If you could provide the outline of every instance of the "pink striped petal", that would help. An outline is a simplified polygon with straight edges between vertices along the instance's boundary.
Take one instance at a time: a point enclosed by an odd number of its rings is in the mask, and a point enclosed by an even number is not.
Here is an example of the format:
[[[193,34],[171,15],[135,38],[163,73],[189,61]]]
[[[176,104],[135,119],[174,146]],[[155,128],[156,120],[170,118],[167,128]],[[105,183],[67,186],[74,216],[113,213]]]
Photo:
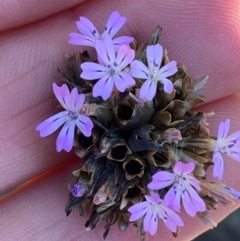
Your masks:
[[[237,150],[232,153],[229,153],[228,156],[229,156],[236,161],[240,162],[240,147],[237,148],[239,149],[235,149]]]
[[[80,76],[82,78],[88,80],[93,80],[102,78],[108,71],[108,68],[104,66],[97,63],[84,62],[86,63],[82,63],[80,67],[81,67],[83,71]]]
[[[90,118],[84,115],[80,115],[79,113],[77,120],[76,121],[77,128],[78,127],[83,134],[84,136],[89,137],[91,136],[93,127],[94,126]]]
[[[117,55],[116,62],[121,70],[122,69],[124,68],[131,63],[132,59],[133,60],[135,56],[135,51],[129,48],[128,46],[124,45],[120,47],[118,52]]]
[[[172,232],[176,232],[177,230],[177,226],[184,226],[184,224],[180,216],[172,210],[170,208],[166,207],[164,207],[165,213],[166,211],[167,219],[168,220],[163,220],[168,229],[172,231]]]
[[[70,120],[70,118],[68,114],[68,111],[63,111],[47,119],[38,125],[36,128],[37,131],[40,131],[40,136],[43,137],[47,136],[51,134],[57,130],[62,124],[69,120]]]
[[[217,140],[219,140],[224,139],[227,135],[229,131],[230,125],[230,119],[228,119],[224,122],[220,122],[220,124],[218,130],[218,135]]]
[[[172,187],[171,187],[169,191],[165,194],[164,199],[164,203],[166,203],[166,205],[172,207],[172,209],[178,212],[182,211],[181,210],[181,204],[180,206],[181,200],[181,196],[180,192],[176,190]]]
[[[63,149],[68,152],[72,149],[73,145],[74,138],[75,120],[74,121],[70,121],[66,122],[58,136],[56,143],[56,148],[59,153]]]
[[[159,44],[155,44],[157,45],[152,45],[147,47],[147,51],[146,52],[148,64],[149,69],[159,69],[162,61],[163,55],[163,49],[161,45]]]
[[[173,169],[175,174],[190,174],[195,168],[195,164],[194,162],[184,163],[180,161],[177,161],[176,164],[175,164]]]
[[[224,137],[224,142],[228,142],[235,141],[240,143],[240,131],[238,131],[234,133],[225,138]]]
[[[201,190],[200,183],[197,179],[193,176],[188,175],[187,178],[189,184],[193,186],[196,190],[200,191]]]
[[[220,180],[222,179],[224,168],[224,163],[223,158],[220,152],[216,151],[218,152],[214,152],[213,157],[214,167],[213,172],[213,176],[219,179]]]
[[[176,61],[172,61],[168,63],[159,70],[158,74],[160,75],[160,79],[168,77],[173,75],[178,71],[177,67],[177,63]]]
[[[134,41],[134,38],[133,37],[125,36],[120,36],[122,37],[118,37],[114,39],[113,40],[114,48],[115,52],[119,52],[118,51],[120,47],[120,46],[124,45],[128,45],[127,46],[132,42]]]
[[[96,50],[98,54],[105,64],[106,66],[110,65],[115,62],[115,52],[112,40],[108,35],[106,36],[105,36],[104,40],[96,40],[95,47],[96,45]]]
[[[153,175],[153,180],[148,184],[148,188],[152,190],[159,190],[168,186],[174,183],[175,175],[175,174],[168,172],[164,171],[160,171]]]
[[[112,78],[116,87],[120,92],[124,92],[128,86],[125,81],[125,79],[118,75],[114,75]]]
[[[53,85],[53,90],[56,97],[64,109],[68,110],[71,105],[71,97],[70,92],[66,84],[64,84],[60,87],[58,87],[54,82]]]
[[[145,202],[138,203],[130,207],[128,210],[131,214],[130,219],[129,217],[129,221],[135,221],[139,219],[145,215],[148,210],[149,203],[147,201],[143,201]]]
[[[190,187],[184,193],[182,196],[182,200],[184,208],[190,217],[191,216],[195,216],[198,211],[202,212],[206,211],[206,206],[204,202],[199,196],[194,189]]]
[[[92,39],[86,36],[76,33],[71,33],[69,34],[70,38],[69,43],[71,44],[78,45],[82,45],[86,46],[95,47],[95,40]]]
[[[153,101],[151,100],[155,97],[157,86],[157,84],[148,79],[143,83],[142,87],[141,85],[140,94],[140,98],[145,98],[149,101]]]
[[[135,78],[145,79],[149,78],[149,70],[142,62],[138,60],[135,60],[131,62],[130,67],[131,75]]]
[[[150,196],[146,195],[145,194],[145,199],[149,202],[154,204],[158,204],[161,200],[158,194],[156,193],[152,193]]]
[[[76,99],[79,94],[78,95],[78,91],[77,88],[73,88],[70,93],[70,102],[71,102],[69,106],[68,107],[69,110],[74,111],[75,111],[75,107],[74,109],[76,103]]]
[[[196,208],[195,204],[191,199],[188,193],[189,192],[185,192],[182,199],[184,208],[187,213],[189,216],[193,217],[195,216],[197,211]]]
[[[81,33],[90,38],[95,39],[97,38],[98,40],[100,37],[100,36],[96,28],[95,27],[92,23],[92,22],[88,20],[88,19],[84,17],[80,17],[80,21],[76,21],[77,27]]]
[[[114,82],[111,76],[110,79],[108,75],[105,75],[94,85],[93,90],[93,96],[96,97],[100,96],[104,99],[102,100],[107,100],[110,96],[112,92],[114,86]]]
[[[164,86],[164,91],[169,94],[172,93],[172,92],[174,89],[173,83],[168,79],[166,78],[161,78],[160,81]]]
[[[115,12],[112,12],[108,20],[105,28],[105,32],[111,36],[112,37],[119,31],[122,26],[126,23],[127,19],[128,18],[120,16],[119,12],[117,11],[113,11]]]
[[[129,87],[134,85],[135,83],[135,81],[128,73],[122,72],[118,75],[114,75],[113,78],[116,88],[121,92],[123,92]]]
[[[78,94],[75,99],[72,99],[72,107],[74,111],[78,113],[82,107],[85,100],[85,94]]]
[[[158,220],[157,213],[152,210],[148,210],[148,211],[144,219],[143,225],[144,231],[148,232],[152,235],[154,235],[156,233],[158,224]],[[149,209],[151,208],[150,206]]]

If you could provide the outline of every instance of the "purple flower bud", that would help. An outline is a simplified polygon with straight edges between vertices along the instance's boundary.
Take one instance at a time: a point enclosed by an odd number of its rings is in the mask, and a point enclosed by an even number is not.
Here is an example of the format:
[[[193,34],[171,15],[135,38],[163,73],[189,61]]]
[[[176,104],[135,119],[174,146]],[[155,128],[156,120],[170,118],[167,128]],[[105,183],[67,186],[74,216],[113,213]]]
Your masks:
[[[87,190],[87,186],[83,184],[79,183],[76,183],[71,190],[72,195],[76,197],[80,197],[84,195],[85,194]]]

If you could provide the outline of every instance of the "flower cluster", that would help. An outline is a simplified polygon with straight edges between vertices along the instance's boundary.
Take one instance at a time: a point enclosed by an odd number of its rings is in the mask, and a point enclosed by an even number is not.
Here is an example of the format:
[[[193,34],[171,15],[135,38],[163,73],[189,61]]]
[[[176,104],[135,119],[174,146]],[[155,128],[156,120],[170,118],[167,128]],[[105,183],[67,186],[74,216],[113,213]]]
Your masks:
[[[75,127],[76,125],[85,136],[91,136],[92,128],[93,128],[93,124],[90,118],[80,113],[82,107],[85,99],[85,94],[78,94],[77,88],[75,88],[70,92],[66,84],[65,83],[62,87],[58,87],[54,82],[53,87],[54,93],[59,102],[65,110],[47,119],[38,125],[36,128],[37,131],[40,131],[40,136],[43,137],[47,136],[51,134],[55,131],[63,124],[64,124],[63,128],[58,136],[56,143],[56,148],[58,152],[64,149],[64,150],[68,152],[72,149],[74,138]]]
[[[69,71],[59,70],[65,83],[60,87],[54,83],[53,90],[56,98],[64,110],[40,123],[36,128],[42,138],[49,135],[63,125],[56,142],[56,148],[59,153],[62,149],[68,152],[74,147],[76,155],[81,158],[81,164],[79,169],[74,171],[69,183],[69,201],[66,206],[66,212],[68,216],[74,207],[78,207],[81,215],[88,206],[91,212],[90,217],[85,226],[89,230],[95,228],[97,224],[104,220],[106,221],[104,236],[105,239],[111,227],[116,221],[121,231],[125,231],[131,221],[136,224],[142,236],[147,232],[152,235],[156,234],[159,220],[175,235],[184,224],[180,216],[183,209],[191,217],[198,216],[206,225],[215,226],[214,222],[208,217],[208,210],[217,208],[217,203],[230,204],[232,199],[240,199],[240,192],[217,181],[211,183],[207,179],[206,172],[209,166],[214,165],[213,176],[221,180],[224,172],[224,154],[240,162],[240,130],[228,136],[230,128],[230,119],[220,123],[216,137],[210,136],[210,125],[206,120],[215,113],[203,113],[194,111],[193,107],[205,101],[200,92],[206,82],[208,75],[193,81],[188,75],[186,67],[168,59],[167,53],[159,43],[160,27],[156,28],[149,40],[139,45],[134,38],[128,36],[114,37],[128,20],[115,10],[110,16],[101,35],[91,21],[84,17],[80,17],[76,24],[80,33],[70,33],[70,44],[92,47],[96,50],[96,58],[91,58],[87,52],[67,57]]]

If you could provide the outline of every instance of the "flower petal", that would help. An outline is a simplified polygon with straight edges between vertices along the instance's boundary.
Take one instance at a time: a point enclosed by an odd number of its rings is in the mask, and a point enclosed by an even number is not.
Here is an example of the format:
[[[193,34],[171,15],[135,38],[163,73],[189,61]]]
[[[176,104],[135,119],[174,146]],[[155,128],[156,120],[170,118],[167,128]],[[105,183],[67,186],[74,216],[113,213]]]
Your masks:
[[[188,175],[186,178],[189,184],[193,186],[193,187],[199,191],[201,190],[200,183],[197,179],[193,176]]]
[[[61,125],[70,119],[69,114],[68,116],[68,111],[63,111],[47,119],[38,125],[36,128],[37,131],[40,131],[40,136],[43,137],[47,136],[51,134],[57,130]]]
[[[120,36],[122,37],[118,37],[114,39],[113,40],[114,48],[115,52],[119,52],[118,51],[120,47],[120,46],[125,45],[129,45],[132,41],[133,43],[134,39],[133,37],[125,36]]]
[[[80,76],[82,78],[88,80],[93,80],[102,78],[107,72],[108,74],[108,68],[100,64],[96,63],[84,62],[86,63],[82,63],[80,67],[81,67],[83,71]]]
[[[133,59],[134,59],[135,55],[135,51],[128,47],[129,46],[123,45],[119,48],[118,54],[117,52],[116,62],[120,69],[126,68],[125,67],[129,64],[130,64]]]
[[[157,87],[156,83],[152,82],[151,80],[147,79],[143,84],[141,87],[140,92],[140,98],[145,98],[149,101],[152,101],[155,96]]]
[[[177,67],[177,63],[176,61],[172,61],[168,63],[159,70],[158,74],[161,76],[160,79],[168,77],[173,75],[178,71]]]
[[[148,64],[149,69],[153,70],[154,69],[159,69],[162,61],[163,55],[163,47],[159,44],[155,44],[157,45],[152,45],[148,46],[146,52]]]
[[[147,201],[143,201],[145,202],[138,203],[130,207],[128,210],[131,214],[131,217],[130,215],[129,221],[135,221],[141,218],[146,214],[148,210],[149,204]]]
[[[70,121],[66,122],[59,134],[56,143],[56,148],[59,153],[63,149],[68,152],[72,149],[74,140],[74,134],[75,124],[75,120]]]
[[[204,202],[193,188],[189,185],[186,190],[182,195],[182,199],[183,205],[187,213],[191,216],[195,216],[197,211],[204,212],[202,211],[206,211],[206,206]]]
[[[72,99],[72,106],[74,111],[78,113],[82,107],[85,100],[85,94],[78,94],[75,99]]]
[[[127,88],[134,85],[135,84],[135,80],[127,73],[126,72],[122,72],[118,75],[113,76],[114,82],[116,87],[120,92],[124,92],[126,89]]]
[[[95,47],[95,41],[92,39],[86,36],[76,33],[71,33],[69,34],[70,38],[69,43],[72,44],[77,45],[81,45],[86,46]]]
[[[194,162],[184,163],[180,161],[177,161],[176,164],[175,164],[173,169],[175,174],[187,174],[191,173],[194,169],[195,168],[195,164]]]
[[[156,204],[158,204],[161,200],[158,194],[156,193],[152,193],[150,196],[146,195],[145,196],[146,200],[151,203]]]
[[[89,137],[90,137],[92,133],[93,123],[89,117],[79,114],[78,117],[77,121],[76,119],[76,124],[77,126],[83,134],[84,136]]]
[[[102,100],[107,100],[110,96],[112,92],[114,86],[114,82],[112,78],[107,75],[105,75],[94,85],[93,90],[93,96],[96,97],[100,96],[104,99]]]
[[[179,191],[177,191],[177,187],[175,191],[174,187],[171,187],[169,191],[168,191],[164,197],[164,203],[168,206],[172,207],[172,209],[178,212],[182,211],[181,210],[181,204],[180,206],[181,200],[181,195]]]
[[[222,179],[224,168],[224,163],[223,158],[220,152],[216,151],[217,152],[214,152],[213,156],[214,168],[213,172],[213,176],[219,179],[220,180]]]
[[[193,217],[195,216],[197,211],[196,208],[195,203],[192,201],[188,192],[185,192],[182,199],[183,205],[185,210],[189,216]]]
[[[53,83],[53,90],[56,97],[60,103],[63,107],[64,109],[69,110],[69,109],[71,105],[71,97],[69,89],[66,84],[64,84],[60,87],[57,86],[56,83]]]
[[[172,92],[174,89],[173,83],[168,79],[166,78],[161,78],[160,81],[164,86],[164,91],[169,94],[172,93]]]
[[[229,131],[230,125],[230,119],[228,119],[224,122],[220,122],[220,124],[218,130],[218,135],[217,140],[219,140],[224,139],[227,135]]]
[[[175,174],[165,171],[160,171],[153,175],[152,180],[148,185],[148,188],[152,190],[159,190],[168,186],[174,183]]]
[[[95,44],[97,53],[105,64],[106,66],[110,65],[115,62],[115,52],[112,39],[108,35],[103,39],[105,40],[96,40]]]
[[[235,142],[239,141],[240,143],[240,131],[236,131],[238,132],[235,132],[227,137],[225,139],[224,137],[224,142],[226,142],[237,141]]]
[[[81,33],[90,38],[95,39],[99,39],[100,37],[100,36],[97,30],[94,25],[93,25],[91,21],[90,21],[86,18],[81,16],[79,21],[76,22],[77,26],[77,27]]]
[[[166,220],[165,224],[172,232],[176,232],[177,226],[184,226],[184,225],[183,221],[179,215],[169,208],[165,206],[164,209],[165,213],[166,211],[167,218],[167,222]]]
[[[149,234],[154,235],[156,233],[158,224],[158,220],[157,213],[153,212],[152,208],[150,206],[148,210],[148,211],[144,219],[143,226],[143,227],[145,231],[151,233]]]
[[[135,78],[145,79],[149,78],[149,70],[143,63],[138,60],[135,60],[131,62],[130,67],[131,75]]]
[[[240,162],[240,147],[238,147],[239,148],[235,148],[237,149],[235,150],[231,153],[226,154],[236,161]]]
[[[119,31],[122,26],[126,23],[127,19],[126,17],[120,16],[119,12],[117,11],[113,11],[115,12],[112,12],[108,20],[106,25],[105,29],[104,33],[105,32],[111,36],[112,37]]]

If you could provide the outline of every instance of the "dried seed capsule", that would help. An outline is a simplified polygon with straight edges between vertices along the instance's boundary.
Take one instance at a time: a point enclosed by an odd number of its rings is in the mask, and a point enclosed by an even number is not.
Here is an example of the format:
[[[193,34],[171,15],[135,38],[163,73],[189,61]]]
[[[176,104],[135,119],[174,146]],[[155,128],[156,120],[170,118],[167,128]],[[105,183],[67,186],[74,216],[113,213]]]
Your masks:
[[[107,156],[108,159],[116,161],[123,162],[126,158],[128,154],[129,156],[132,152],[131,150],[126,144],[123,140],[121,142],[120,140],[112,146]]]
[[[125,176],[127,180],[133,179],[134,178],[138,176],[138,177],[142,177],[142,176],[144,173],[145,164],[145,160],[138,155],[136,154],[131,154],[133,155],[129,155],[123,165],[123,169],[125,170]]]

